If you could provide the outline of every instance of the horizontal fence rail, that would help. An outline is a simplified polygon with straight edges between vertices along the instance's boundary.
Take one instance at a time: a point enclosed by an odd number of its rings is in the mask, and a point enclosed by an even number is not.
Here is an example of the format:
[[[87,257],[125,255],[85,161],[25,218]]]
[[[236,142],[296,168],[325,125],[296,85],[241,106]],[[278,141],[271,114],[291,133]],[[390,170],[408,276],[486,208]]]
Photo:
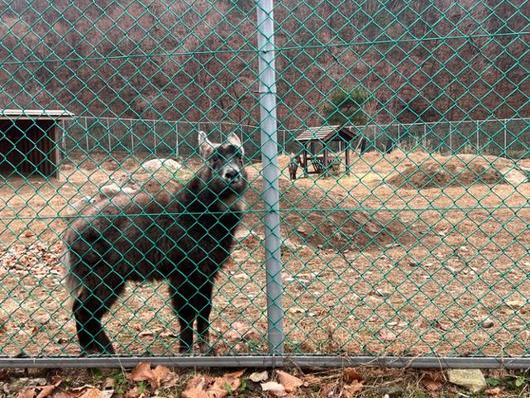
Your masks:
[[[206,129],[214,135],[221,136],[235,130],[246,139],[249,158],[259,159],[259,126],[239,124],[232,122],[193,122],[177,120],[79,116],[71,119],[63,120],[60,126],[60,131],[63,137],[62,150],[66,153],[78,151],[84,153],[98,150],[109,154],[118,151],[143,155],[185,157],[191,156],[194,152],[194,140],[199,129]],[[360,134],[371,139],[371,149],[384,150],[389,142],[396,146],[448,153],[464,153],[493,154],[508,157],[524,156],[528,151],[528,142],[530,142],[529,119],[514,118],[512,119],[495,119],[398,124],[370,124],[363,126],[350,126]],[[303,133],[303,128],[293,129],[278,128],[278,142],[280,153],[299,152],[300,146],[295,140],[298,134]]]
[[[0,367],[130,367],[141,361],[182,367],[373,366],[432,368],[460,367],[526,369],[530,367],[530,148],[529,70],[526,62],[529,28],[525,2],[517,0],[454,2],[431,0],[418,2],[280,1],[233,2],[108,0],[104,5],[88,0],[54,2],[22,0],[0,6],[0,349]]]

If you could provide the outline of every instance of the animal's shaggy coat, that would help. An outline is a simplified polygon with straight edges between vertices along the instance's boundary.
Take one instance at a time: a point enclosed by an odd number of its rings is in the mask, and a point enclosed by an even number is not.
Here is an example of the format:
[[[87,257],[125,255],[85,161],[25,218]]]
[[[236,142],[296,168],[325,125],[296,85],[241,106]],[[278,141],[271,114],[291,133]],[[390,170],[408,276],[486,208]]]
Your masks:
[[[64,261],[68,270],[66,281],[73,298],[73,312],[82,353],[114,353],[113,347],[102,326],[101,319],[123,291],[126,281],[167,280],[172,304],[180,325],[180,352],[190,351],[193,345],[193,323],[196,319],[201,351],[208,350],[208,329],[214,278],[229,256],[233,243],[235,231],[242,218],[241,198],[246,186],[246,177],[242,161],[243,149],[237,136],[231,135],[225,144],[212,144],[200,131],[199,144],[205,164],[192,179],[173,194],[163,193],[155,195],[144,193],[132,195],[119,194],[112,198],[95,204],[71,225],[65,236],[66,249]]]

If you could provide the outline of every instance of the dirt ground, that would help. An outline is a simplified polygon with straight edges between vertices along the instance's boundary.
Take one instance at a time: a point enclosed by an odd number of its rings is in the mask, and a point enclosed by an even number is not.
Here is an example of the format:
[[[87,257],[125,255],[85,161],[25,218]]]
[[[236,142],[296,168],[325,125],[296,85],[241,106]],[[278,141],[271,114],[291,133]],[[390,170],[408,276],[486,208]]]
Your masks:
[[[350,176],[301,178],[289,182],[286,157],[281,157],[282,277],[285,294],[281,303],[285,311],[285,350],[290,353],[358,355],[388,355],[529,356],[530,323],[529,182],[516,185],[501,182],[490,184],[466,180],[461,184],[419,189],[407,185],[397,186],[389,182],[398,173],[429,161],[431,154],[395,151],[389,155],[370,153],[354,159]],[[0,355],[58,356],[79,354],[67,296],[62,284],[63,270],[59,261],[62,248],[61,237],[69,217],[76,213],[75,203],[94,194],[110,180],[123,181],[138,168],[139,159],[118,156],[113,160],[95,156],[90,159],[73,159],[62,166],[59,178],[48,180],[9,178],[0,188]],[[212,317],[213,341],[218,354],[257,354],[267,352],[267,309],[263,240],[260,164],[248,166],[251,187],[246,196],[247,214],[232,257],[217,283]],[[118,353],[125,355],[151,354],[170,355],[176,353],[176,324],[167,301],[166,288],[160,284],[131,285],[105,322]],[[510,160],[482,156],[478,161],[513,166]],[[435,158],[442,166],[448,159],[436,154]],[[473,155],[465,155],[465,164],[474,163]],[[515,165],[530,168],[528,158]],[[184,180],[190,173],[184,172],[178,176]]]

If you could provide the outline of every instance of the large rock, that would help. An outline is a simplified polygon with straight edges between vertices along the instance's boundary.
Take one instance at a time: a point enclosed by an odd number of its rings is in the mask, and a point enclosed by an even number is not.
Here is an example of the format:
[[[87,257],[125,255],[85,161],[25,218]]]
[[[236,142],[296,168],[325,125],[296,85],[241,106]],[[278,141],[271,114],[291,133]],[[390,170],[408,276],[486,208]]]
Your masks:
[[[121,186],[115,183],[114,183],[104,186],[100,189],[100,198],[107,198],[112,197],[120,193],[124,193],[130,195],[135,193],[138,191],[138,187],[135,185],[125,186]]]
[[[447,371],[449,382],[456,385],[464,387],[468,389],[473,392],[478,392],[482,390],[487,387],[486,380],[480,369],[451,369]]]
[[[507,167],[500,170],[501,174],[503,175],[505,180],[511,184],[516,186],[527,182],[528,181],[528,177],[524,174],[516,169]]]
[[[147,172],[153,173],[162,169],[163,169],[169,172],[174,173],[178,171],[182,168],[182,165],[178,162],[172,159],[160,158],[155,158],[157,159],[152,159],[145,162],[140,166]]]

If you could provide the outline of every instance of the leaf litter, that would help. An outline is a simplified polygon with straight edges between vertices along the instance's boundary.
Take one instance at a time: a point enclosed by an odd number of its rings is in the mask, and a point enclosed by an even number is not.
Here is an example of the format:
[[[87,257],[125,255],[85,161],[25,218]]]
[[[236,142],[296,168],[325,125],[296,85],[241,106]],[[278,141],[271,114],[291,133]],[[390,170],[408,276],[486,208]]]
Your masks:
[[[448,380],[446,371],[426,371],[359,367],[325,370],[315,370],[304,373],[299,369],[293,373],[293,369],[248,371],[240,370],[221,373],[214,371],[202,373],[194,373],[190,370],[177,373],[172,369],[160,365],[154,367],[147,363],[140,363],[133,370],[110,373],[108,377],[78,376],[85,371],[75,370],[59,370],[50,379],[21,377],[12,381],[11,377],[2,376],[0,380],[0,392],[5,392],[9,396],[21,398],[139,398],[180,396],[187,398],[263,397],[274,398],[315,397],[360,398],[392,396],[415,396],[436,397],[458,393],[468,394],[467,388],[453,385]],[[513,385],[506,381],[513,381],[515,376],[522,380],[528,380],[524,372],[517,376],[508,371],[492,370],[486,373],[489,388],[484,391],[485,396],[512,398],[523,396],[528,392],[528,387],[522,384],[515,390]],[[77,372],[74,383],[71,377],[65,375]],[[19,386],[15,390],[10,386]]]

